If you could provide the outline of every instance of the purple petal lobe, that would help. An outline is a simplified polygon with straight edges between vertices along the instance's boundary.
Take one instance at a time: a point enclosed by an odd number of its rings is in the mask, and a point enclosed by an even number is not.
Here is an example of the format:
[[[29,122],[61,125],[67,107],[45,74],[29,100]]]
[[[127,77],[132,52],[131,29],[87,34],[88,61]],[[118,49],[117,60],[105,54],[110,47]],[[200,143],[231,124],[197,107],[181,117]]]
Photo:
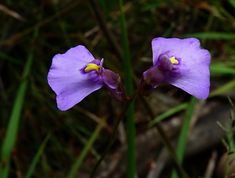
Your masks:
[[[103,69],[102,73],[102,77],[103,81],[104,84],[115,98],[120,101],[124,101],[126,99],[125,92],[124,92],[120,76],[116,73],[108,69]]]
[[[71,59],[72,58],[76,60],[82,61],[86,63],[90,62],[96,59],[93,56],[86,47],[82,45],[78,45],[78,46],[71,48],[64,54],[61,55],[63,55],[67,58]]]
[[[111,89],[116,89],[119,85],[121,80],[119,75],[108,69],[104,69],[102,74],[103,80],[103,81],[106,85],[108,87]]]
[[[100,82],[100,78],[94,70],[89,73],[85,74],[80,70],[88,63],[94,60],[94,58],[88,50],[83,46],[79,45],[79,46],[70,49],[64,54],[58,54],[53,57],[52,64],[50,70],[48,74],[48,82],[50,86],[57,95],[57,105],[60,110],[64,111],[69,109],[79,102],[88,95],[102,87],[102,82]]]
[[[80,82],[71,84],[68,88],[64,88],[64,90],[59,94],[58,94],[56,99],[57,101],[57,106],[60,110],[65,111],[71,108],[82,100],[87,96],[93,92],[101,88],[102,86],[102,84],[96,83],[98,84],[94,84],[92,81],[86,80],[81,80]]]
[[[163,82],[165,81],[166,75],[165,77],[165,72],[161,71],[158,66],[157,67],[156,65],[152,67],[147,70],[143,73],[143,79],[145,83],[146,84],[152,87],[153,88],[155,88]]]
[[[170,57],[174,56],[175,57],[180,58],[184,58],[189,59],[187,58],[194,54],[193,53],[194,51],[200,48],[200,43],[198,39],[194,38],[179,39],[177,38],[167,38],[157,37],[159,38],[154,38],[152,41],[153,59],[153,63],[156,64],[158,59],[159,59],[160,55],[166,54]]]
[[[185,91],[199,99],[205,99],[207,98],[209,94],[210,82],[210,70],[209,72],[210,53],[206,50],[200,49],[195,56],[191,57],[192,61],[185,61],[184,65],[180,66],[179,71],[180,69],[180,76],[176,78],[170,78],[168,82],[173,85]]]
[[[210,75],[209,68],[211,57],[209,51],[201,48],[199,40],[195,38],[177,39],[179,38],[164,38],[160,37],[152,40],[153,62],[154,66],[157,66],[162,73],[165,77],[164,81],[184,90],[199,99],[203,99],[207,98],[209,94],[210,80]]]

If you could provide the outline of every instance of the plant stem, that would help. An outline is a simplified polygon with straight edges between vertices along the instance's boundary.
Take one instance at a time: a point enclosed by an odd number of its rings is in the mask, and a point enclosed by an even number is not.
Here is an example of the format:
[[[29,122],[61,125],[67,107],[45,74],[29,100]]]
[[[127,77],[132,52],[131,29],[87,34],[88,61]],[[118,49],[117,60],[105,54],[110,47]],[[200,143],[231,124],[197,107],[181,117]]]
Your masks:
[[[176,151],[177,155],[178,162],[181,164],[183,160],[185,150],[187,139],[188,134],[189,130],[190,122],[193,115],[194,108],[196,103],[196,99],[193,97],[192,97],[186,113],[186,115],[183,122],[181,130],[177,147]],[[171,177],[173,178],[177,178],[179,177],[175,171],[174,170]]]
[[[124,75],[124,80],[126,88],[127,95],[131,96],[134,92],[133,93],[133,89],[132,70],[130,58],[130,54],[129,50],[127,29],[123,7],[123,1],[119,0],[119,4],[121,13],[120,18],[121,32],[122,36],[121,36],[123,51],[123,58],[122,56],[123,61]],[[128,156],[128,162],[127,177],[130,178],[135,178],[137,173],[136,168],[136,151],[135,136],[135,132],[134,111],[134,102],[131,102],[126,114],[127,120],[127,136],[128,148],[127,152]]]
[[[70,170],[68,175],[67,178],[72,178],[76,177],[76,174],[79,169],[81,166],[83,162],[85,157],[86,157],[94,143],[97,138],[98,137],[101,130],[103,126],[104,125],[100,123],[96,128],[90,137],[88,141],[84,147],[81,153],[72,166],[71,170]]]
[[[29,53],[27,61],[25,65],[22,77],[22,79],[19,85],[15,99],[11,113],[8,124],[5,138],[4,139],[2,145],[1,155],[0,166],[0,177],[2,178],[6,178],[9,176],[10,166],[11,155],[14,148],[15,142],[17,138],[17,135],[19,127],[21,113],[24,105],[25,97],[28,85],[28,77],[30,73],[30,70],[32,66],[32,63],[34,55],[32,49]],[[37,30],[35,30],[35,34],[34,37],[38,36],[37,35]]]

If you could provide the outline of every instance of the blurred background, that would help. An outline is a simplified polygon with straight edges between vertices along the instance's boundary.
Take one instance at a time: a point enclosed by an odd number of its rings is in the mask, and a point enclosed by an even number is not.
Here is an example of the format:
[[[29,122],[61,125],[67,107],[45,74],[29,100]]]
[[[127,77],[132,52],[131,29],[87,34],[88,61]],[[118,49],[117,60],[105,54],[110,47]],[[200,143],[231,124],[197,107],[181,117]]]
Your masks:
[[[47,80],[47,74],[54,55],[58,53],[62,53],[79,44],[85,45],[96,58],[105,58],[105,66],[117,72],[124,77],[122,63],[122,51],[121,39],[125,37],[121,30],[120,20],[121,14],[119,0],[85,0],[51,0],[31,1],[2,0],[0,4],[0,131],[0,148],[1,152],[0,167],[2,176],[20,178],[24,177],[47,178],[59,178],[70,177],[85,178],[89,177],[98,159],[102,154],[110,141],[115,120],[122,114],[122,104],[117,101],[104,89],[97,91],[67,112],[62,112],[57,109],[55,95],[48,85]],[[151,40],[155,37],[195,37],[200,39],[202,47],[208,49],[212,54],[211,75],[211,90],[210,97],[205,101],[193,101],[187,93],[168,85],[159,86],[150,96],[146,97],[144,102],[140,99],[136,100],[135,113],[137,169],[138,177],[143,178],[171,177],[171,172],[173,168],[172,160],[154,127],[157,122],[161,121],[162,126],[170,139],[173,145],[177,145],[179,136],[183,134],[188,140],[183,148],[184,156],[183,167],[191,178],[202,177],[208,178],[229,176],[234,175],[235,165],[232,158],[234,148],[233,139],[233,108],[235,81],[235,0],[140,0],[136,1],[124,1],[122,7],[125,14],[130,56],[133,75],[133,80],[138,81],[143,71],[152,65]],[[126,120],[123,119],[118,129],[118,134],[103,161],[96,172],[97,177],[104,178],[127,177],[127,161]],[[156,117],[151,119],[145,107],[147,103]],[[186,133],[182,133],[183,126],[188,126]],[[190,117],[188,124],[183,121]]]

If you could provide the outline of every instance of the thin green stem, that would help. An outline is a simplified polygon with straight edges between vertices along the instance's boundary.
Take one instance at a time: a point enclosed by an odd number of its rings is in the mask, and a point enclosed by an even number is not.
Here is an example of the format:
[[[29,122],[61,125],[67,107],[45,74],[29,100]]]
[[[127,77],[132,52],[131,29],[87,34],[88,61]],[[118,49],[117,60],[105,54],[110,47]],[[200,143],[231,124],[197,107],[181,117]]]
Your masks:
[[[196,100],[194,97],[192,97],[186,113],[186,115],[184,119],[180,134],[178,143],[176,151],[178,161],[179,161],[181,165],[182,163],[185,151],[187,140],[190,124],[191,119],[192,119],[194,108],[195,108]],[[177,175],[176,171],[173,171],[171,178],[176,178],[181,177]]]
[[[119,0],[120,11],[121,13],[120,18],[121,32],[122,36],[121,36],[123,52],[123,58],[122,56],[123,61],[124,75],[124,79],[127,95],[133,95],[133,89],[132,70],[130,58],[130,54],[128,40],[128,35],[127,30],[125,17],[123,7],[123,1]],[[136,172],[137,174],[136,167],[136,151],[135,136],[135,132],[134,111],[134,102],[132,102],[128,108],[126,115],[127,119],[127,132],[128,152],[127,150],[128,163],[127,176],[128,178],[132,178],[136,177]]]
[[[10,117],[7,129],[6,135],[3,141],[1,154],[0,169],[0,177],[3,178],[7,178],[9,174],[11,154],[17,137],[18,129],[20,121],[20,118],[24,103],[25,99],[26,92],[28,84],[28,78],[32,64],[33,58],[33,53],[34,52],[30,51],[28,57],[23,73],[21,82],[20,82],[19,86],[13,106]],[[35,33],[36,34],[37,36],[37,29]]]
[[[96,128],[94,132],[92,134],[88,141],[84,147],[81,153],[77,159],[72,166],[72,167],[67,177],[68,178],[72,178],[76,177],[76,174],[79,169],[80,168],[82,164],[84,159],[87,155],[94,143],[97,138],[98,137],[101,130],[103,126],[103,124],[99,124]]]
[[[50,137],[50,132],[46,137],[41,145],[38,150],[36,154],[33,159],[32,163],[31,163],[26,175],[25,178],[30,178],[32,177],[37,164],[39,161],[41,157],[45,147],[46,147],[46,145]]]
[[[135,136],[135,132],[134,115],[134,103],[131,103],[129,109],[128,107],[127,116],[127,132],[128,150],[127,152],[128,156],[128,162],[127,177],[130,178],[134,178],[136,175],[136,151]]]
[[[154,118],[150,121],[148,125],[149,127],[153,127],[155,124],[160,122],[166,118],[172,116],[170,115],[176,114],[176,113],[186,109],[188,105],[187,103],[183,103],[181,104],[176,106],[172,108],[160,115]]]

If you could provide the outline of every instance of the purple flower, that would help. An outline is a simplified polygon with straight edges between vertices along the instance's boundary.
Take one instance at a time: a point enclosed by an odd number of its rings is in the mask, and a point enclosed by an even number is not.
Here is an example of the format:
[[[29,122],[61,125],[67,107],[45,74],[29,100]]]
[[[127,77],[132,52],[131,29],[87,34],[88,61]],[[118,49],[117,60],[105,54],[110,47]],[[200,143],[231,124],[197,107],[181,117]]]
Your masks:
[[[168,83],[173,85],[185,91],[199,99],[204,99],[208,97],[209,93],[210,81],[210,77],[209,66],[211,57],[209,51],[200,47],[200,43],[198,39],[192,38],[181,39],[175,38],[164,38],[160,37],[152,39],[153,62],[153,66],[149,69],[143,73],[143,79],[146,89],[146,85],[149,88],[153,88],[157,87],[160,83]]]
[[[64,54],[58,54],[53,57],[52,64],[48,74],[48,82],[53,91],[56,93],[57,106],[60,110],[64,111],[69,109],[82,100],[87,96],[93,92],[99,89],[103,86],[106,86],[112,93],[119,92],[120,80],[120,76],[110,70],[102,68],[103,60],[95,59],[91,53],[82,45],[79,45],[70,49]],[[117,94],[121,95],[120,93]]]

